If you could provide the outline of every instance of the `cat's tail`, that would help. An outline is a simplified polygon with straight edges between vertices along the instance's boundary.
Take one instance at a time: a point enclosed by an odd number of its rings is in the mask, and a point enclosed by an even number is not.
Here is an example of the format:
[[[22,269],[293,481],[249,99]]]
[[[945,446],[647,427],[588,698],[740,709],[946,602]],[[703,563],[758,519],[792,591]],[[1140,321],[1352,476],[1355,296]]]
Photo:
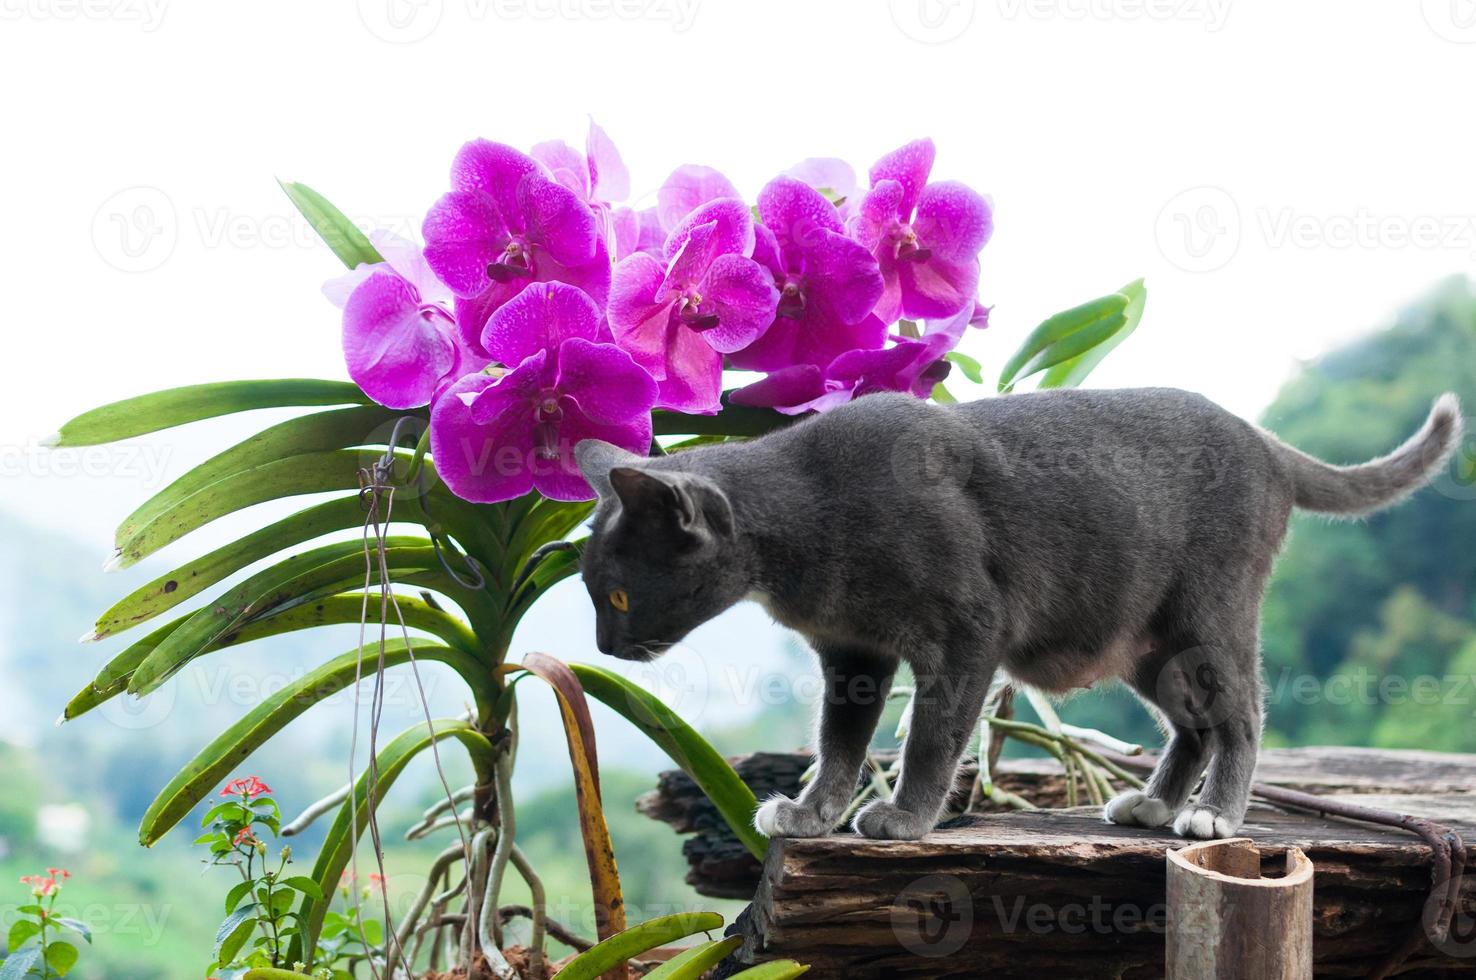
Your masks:
[[[1446,393],[1437,398],[1427,419],[1418,432],[1389,454],[1362,464],[1347,466],[1330,465],[1268,436],[1274,451],[1287,466],[1293,481],[1296,507],[1318,512],[1354,516],[1366,514],[1395,503],[1427,483],[1446,463],[1459,441],[1463,426],[1459,402],[1454,394]]]

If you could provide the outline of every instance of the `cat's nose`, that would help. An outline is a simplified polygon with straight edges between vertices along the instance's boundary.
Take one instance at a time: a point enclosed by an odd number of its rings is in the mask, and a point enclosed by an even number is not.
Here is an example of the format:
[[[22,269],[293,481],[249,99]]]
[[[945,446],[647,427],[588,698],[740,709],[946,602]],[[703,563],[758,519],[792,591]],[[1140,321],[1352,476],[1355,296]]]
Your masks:
[[[605,621],[598,621],[596,631],[596,646],[601,653],[609,655],[613,653],[613,631],[609,623]]]

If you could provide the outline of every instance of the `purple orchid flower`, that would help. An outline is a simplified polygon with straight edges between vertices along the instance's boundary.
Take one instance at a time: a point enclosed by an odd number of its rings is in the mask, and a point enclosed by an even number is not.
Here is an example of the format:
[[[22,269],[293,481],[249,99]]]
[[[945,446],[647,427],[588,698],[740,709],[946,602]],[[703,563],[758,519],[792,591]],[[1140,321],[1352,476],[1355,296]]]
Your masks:
[[[929,322],[920,338],[898,337],[892,346],[873,350],[852,350],[839,355],[823,369],[811,364],[798,365],[770,373],[767,377],[733,392],[730,399],[733,404],[772,408],[784,414],[795,415],[810,411],[824,411],[864,395],[882,391],[903,392],[925,399],[932,393],[934,386],[948,376],[951,366],[944,356],[955,348],[975,317],[976,307],[972,305],[947,320]]]
[[[871,185],[849,222],[852,235],[877,256],[887,286],[875,312],[888,324],[903,316],[918,319],[950,317],[959,312],[975,297],[979,278],[979,255],[993,231],[992,205],[986,198],[958,182],[926,183],[934,160],[934,143],[925,139],[908,144],[880,159],[870,170]]]
[[[630,195],[630,179],[629,172],[617,149],[602,128],[591,117],[583,155],[563,141],[551,141],[538,144],[531,149],[531,156],[545,166],[557,182],[568,188],[587,204],[596,217],[598,232],[609,246],[612,242],[612,216],[615,204],[624,200]]]
[[[762,224],[756,229],[755,260],[770,270],[780,294],[775,321],[752,345],[730,356],[732,367],[770,372],[798,364],[826,365],[847,350],[881,348],[886,336],[886,324],[870,314],[885,288],[877,261],[867,249],[846,236],[835,207],[818,191],[793,177],[781,176],[768,183],[758,196],[757,207]]]
[[[615,268],[608,314],[615,340],[659,382],[659,405],[681,411],[710,414],[720,410],[722,355],[745,348],[757,340],[773,321],[779,297],[771,273],[748,257],[754,246],[754,226],[746,205],[734,198],[719,198],[695,209],[682,220],[665,243],[666,267],[646,252],[629,256]]]
[[[616,262],[620,261],[632,254],[643,252],[659,259],[663,256],[666,233],[662,230],[657,208],[653,207],[637,210],[626,206],[614,210],[611,216]]]
[[[463,146],[452,166],[452,190],[434,205],[424,220],[425,257],[434,272],[455,293],[457,320],[466,344],[479,352],[480,334],[491,314],[532,282],[558,281],[582,288],[600,306],[607,301],[610,279],[609,254],[593,212],[576,193],[554,179],[537,160],[508,146],[478,139]]]
[[[488,362],[463,345],[451,311],[453,297],[429,269],[418,246],[389,232],[375,231],[368,237],[386,261],[362,266],[324,285],[325,296],[343,309],[342,340],[349,376],[372,399],[388,408],[405,409],[427,405],[461,375],[480,370]]]
[[[688,164],[677,167],[664,181],[657,194],[657,217],[660,227],[670,234],[689,215],[699,207],[719,199],[741,197],[735,186],[719,171],[705,166]]]
[[[585,500],[595,496],[576,466],[573,449],[582,439],[597,438],[643,455],[649,451],[652,435],[651,410],[657,398],[657,383],[618,346],[596,342],[603,319],[599,308],[583,290],[561,283],[533,283],[491,314],[482,336],[488,350],[511,370],[468,375],[452,385],[433,407],[431,418],[431,449],[438,474],[459,497],[474,502],[496,502],[515,498],[535,489],[552,500]]]

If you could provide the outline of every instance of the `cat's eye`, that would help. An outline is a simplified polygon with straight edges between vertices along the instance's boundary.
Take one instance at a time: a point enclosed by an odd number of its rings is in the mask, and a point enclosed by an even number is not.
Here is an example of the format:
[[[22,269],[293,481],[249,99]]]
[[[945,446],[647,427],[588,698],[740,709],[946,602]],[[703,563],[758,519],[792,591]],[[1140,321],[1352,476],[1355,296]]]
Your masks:
[[[611,604],[616,610],[623,613],[629,611],[629,598],[627,592],[622,589],[617,589],[610,592],[608,597]]]

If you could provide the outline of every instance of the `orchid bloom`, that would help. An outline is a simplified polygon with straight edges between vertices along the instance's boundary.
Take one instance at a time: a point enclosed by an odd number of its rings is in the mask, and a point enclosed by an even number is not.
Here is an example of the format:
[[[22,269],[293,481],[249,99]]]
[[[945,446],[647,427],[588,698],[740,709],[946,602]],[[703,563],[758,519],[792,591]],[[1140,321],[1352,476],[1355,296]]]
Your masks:
[[[992,206],[987,199],[959,182],[927,182],[934,158],[933,142],[925,139],[909,144],[883,157],[870,170],[871,189],[865,193],[849,223],[852,235],[877,256],[886,286],[875,312],[884,322],[892,323],[900,317],[919,319],[952,317],[975,299],[979,276],[978,254],[987,243],[993,231]]]
[[[610,280],[609,252],[593,212],[583,198],[553,178],[539,161],[511,147],[478,139],[463,146],[452,166],[452,189],[431,208],[424,221],[425,258],[435,273],[456,296],[456,318],[464,342],[475,354],[486,355],[479,346],[482,329],[492,313],[531,283],[556,281],[580,287],[600,306],[607,300]]]
[[[880,348],[885,341],[886,325],[870,313],[883,292],[883,281],[877,261],[867,249],[846,236],[836,209],[821,193],[795,178],[782,176],[770,182],[758,195],[757,207],[762,224],[756,229],[755,259],[772,273],[779,295],[775,320],[757,341],[729,358],[734,368],[771,371],[799,364],[825,365],[848,350]]]
[[[699,207],[721,198],[740,198],[737,188],[722,174],[713,168],[690,164],[677,167],[658,189],[656,206],[642,209],[618,208],[612,215],[616,262],[638,252],[643,252],[659,259],[664,259],[664,245],[670,233],[676,229],[690,213]]]
[[[702,205],[682,219],[665,244],[666,267],[651,256],[641,252],[624,259],[615,269],[608,314],[615,340],[659,383],[659,405],[681,411],[711,414],[720,410],[722,355],[743,349],[759,338],[772,322],[780,298],[771,274],[748,256],[754,249],[755,233],[749,209],[737,198],[721,198]]]
[[[481,369],[488,362],[463,343],[452,312],[454,296],[434,275],[417,245],[389,232],[373,232],[369,238],[386,261],[364,265],[324,285],[324,294],[343,309],[342,344],[350,377],[372,400],[392,409],[416,408],[430,403],[439,392],[461,376]]]
[[[566,501],[590,499],[595,495],[578,471],[572,449],[585,438],[599,439],[643,455],[649,451],[652,435],[651,411],[657,396],[656,382],[621,348],[597,341],[603,320],[599,307],[580,289],[558,282],[533,284],[493,312],[480,339],[492,357],[511,369],[464,376],[438,400],[431,414],[431,448],[438,474],[459,497],[474,502],[494,502],[516,498],[535,488],[547,498]]]
[[[531,150],[531,156],[545,166],[555,180],[575,193],[588,205],[596,217],[601,235],[609,241],[610,217],[614,204],[625,200],[630,195],[630,179],[629,172],[617,149],[602,128],[591,119],[583,155],[563,141],[549,141],[535,145]]]
[[[766,378],[733,392],[731,400],[734,405],[770,407],[784,414],[795,415],[810,411],[824,411],[867,394],[885,391],[908,393],[925,400],[936,385],[948,376],[951,366],[944,356],[956,347],[965,330],[976,322],[978,306],[972,305],[947,320],[929,322],[920,338],[896,337],[893,346],[871,350],[852,350],[839,355],[823,369],[812,364],[797,365],[770,373]]]

